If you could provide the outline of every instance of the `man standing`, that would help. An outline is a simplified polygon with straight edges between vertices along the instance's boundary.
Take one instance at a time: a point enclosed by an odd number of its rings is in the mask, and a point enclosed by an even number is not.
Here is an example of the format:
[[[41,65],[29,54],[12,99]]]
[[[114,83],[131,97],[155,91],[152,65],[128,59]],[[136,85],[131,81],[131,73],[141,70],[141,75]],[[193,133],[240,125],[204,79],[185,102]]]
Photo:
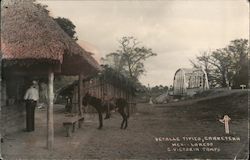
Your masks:
[[[34,131],[35,129],[34,122],[35,124],[34,114],[35,108],[37,104],[38,98],[39,100],[38,83],[36,81],[32,81],[32,85],[30,87],[26,92],[24,98],[24,99],[26,102],[26,128],[28,132]]]

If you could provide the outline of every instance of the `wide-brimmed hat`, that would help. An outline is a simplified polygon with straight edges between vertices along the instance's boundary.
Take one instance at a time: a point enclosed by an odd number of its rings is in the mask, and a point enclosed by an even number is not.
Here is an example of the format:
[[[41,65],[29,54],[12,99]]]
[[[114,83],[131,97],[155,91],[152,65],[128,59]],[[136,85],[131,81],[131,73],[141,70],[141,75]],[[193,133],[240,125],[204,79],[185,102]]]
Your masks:
[[[32,83],[33,85],[37,85],[39,83],[35,80],[33,80]]]

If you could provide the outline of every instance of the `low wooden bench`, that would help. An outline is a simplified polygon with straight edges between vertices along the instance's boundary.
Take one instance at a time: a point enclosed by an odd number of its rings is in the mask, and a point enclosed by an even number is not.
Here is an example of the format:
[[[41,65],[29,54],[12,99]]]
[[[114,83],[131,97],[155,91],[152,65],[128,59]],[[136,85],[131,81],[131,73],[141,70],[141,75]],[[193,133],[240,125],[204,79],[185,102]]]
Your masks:
[[[63,122],[63,125],[66,129],[67,133],[67,137],[70,137],[71,135],[71,133],[75,132],[76,128],[76,124],[78,123],[78,128],[81,128],[82,124],[84,120],[84,117],[76,115],[72,116],[73,115],[69,116],[71,115],[66,115]]]

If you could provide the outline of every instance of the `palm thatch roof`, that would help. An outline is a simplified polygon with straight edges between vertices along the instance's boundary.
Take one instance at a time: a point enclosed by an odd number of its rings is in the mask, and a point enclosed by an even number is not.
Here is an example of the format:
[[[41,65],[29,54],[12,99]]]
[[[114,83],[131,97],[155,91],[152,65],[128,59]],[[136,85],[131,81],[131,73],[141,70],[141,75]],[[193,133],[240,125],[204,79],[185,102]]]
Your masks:
[[[35,4],[33,0],[4,0],[1,6],[1,43],[1,47],[3,63],[5,67],[10,67],[14,65],[24,66],[36,64],[55,64],[60,65],[60,72],[67,74],[76,74],[80,72],[88,74],[99,70],[99,66],[96,60],[91,55],[91,53],[82,48],[63,31],[60,27],[48,14],[41,5]]]

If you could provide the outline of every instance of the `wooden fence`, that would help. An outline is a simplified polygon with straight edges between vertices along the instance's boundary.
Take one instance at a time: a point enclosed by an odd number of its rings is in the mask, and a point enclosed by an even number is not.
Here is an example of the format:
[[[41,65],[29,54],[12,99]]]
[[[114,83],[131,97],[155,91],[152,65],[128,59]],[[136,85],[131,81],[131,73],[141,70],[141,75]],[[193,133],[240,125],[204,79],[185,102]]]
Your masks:
[[[136,102],[135,102],[133,94],[131,93],[129,89],[127,89],[125,90],[120,87],[114,85],[106,81],[99,78],[93,78],[89,80],[85,80],[83,83],[82,89],[83,97],[87,92],[96,97],[102,99],[100,100],[104,100],[104,96],[105,94],[108,99],[117,98],[123,98],[127,100],[129,104],[129,110],[130,114],[134,114],[132,113],[136,112]],[[79,87],[76,85],[74,85],[73,90],[72,104],[73,112],[77,112],[78,104],[78,91]],[[86,113],[91,113],[96,112],[94,108],[90,106],[88,106],[83,108],[83,112]]]

